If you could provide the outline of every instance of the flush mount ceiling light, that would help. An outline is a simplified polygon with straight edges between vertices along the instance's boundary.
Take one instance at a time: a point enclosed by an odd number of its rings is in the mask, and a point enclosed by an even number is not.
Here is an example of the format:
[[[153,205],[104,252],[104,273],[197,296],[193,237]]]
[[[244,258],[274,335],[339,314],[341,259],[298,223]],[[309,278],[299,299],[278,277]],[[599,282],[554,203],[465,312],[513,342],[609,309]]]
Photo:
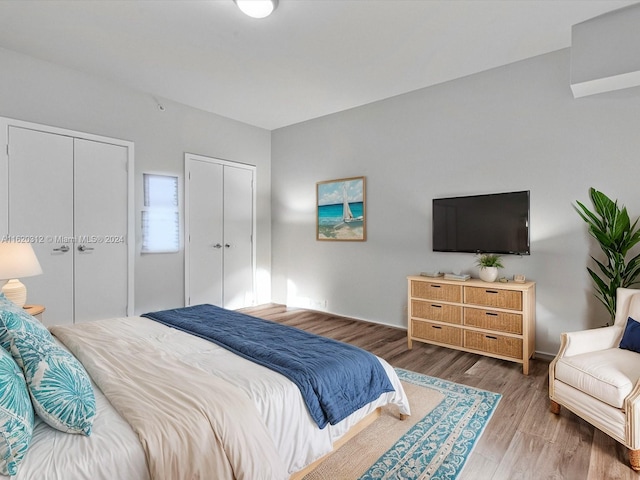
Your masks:
[[[278,0],[234,0],[234,1],[242,12],[253,18],[264,18],[270,15],[276,8],[278,4]]]

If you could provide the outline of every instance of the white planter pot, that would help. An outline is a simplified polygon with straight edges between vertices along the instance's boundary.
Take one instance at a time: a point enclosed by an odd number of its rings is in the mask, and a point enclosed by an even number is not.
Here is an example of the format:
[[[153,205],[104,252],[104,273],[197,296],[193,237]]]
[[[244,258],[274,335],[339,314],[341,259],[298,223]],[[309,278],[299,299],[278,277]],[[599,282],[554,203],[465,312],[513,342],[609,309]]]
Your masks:
[[[481,267],[479,270],[479,275],[480,279],[486,282],[495,282],[498,276],[498,267]]]

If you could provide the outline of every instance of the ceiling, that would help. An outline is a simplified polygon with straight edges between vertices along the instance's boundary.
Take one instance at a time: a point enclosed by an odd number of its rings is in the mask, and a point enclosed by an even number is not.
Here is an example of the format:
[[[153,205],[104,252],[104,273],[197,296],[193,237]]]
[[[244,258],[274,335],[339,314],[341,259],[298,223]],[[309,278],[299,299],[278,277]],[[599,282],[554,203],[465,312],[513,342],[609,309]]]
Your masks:
[[[163,99],[168,99],[246,123],[271,130],[429,86],[570,46],[572,25],[639,1],[635,0],[282,0],[272,16],[259,20],[244,16],[231,0],[30,0],[0,0],[0,47],[12,50],[111,80]]]

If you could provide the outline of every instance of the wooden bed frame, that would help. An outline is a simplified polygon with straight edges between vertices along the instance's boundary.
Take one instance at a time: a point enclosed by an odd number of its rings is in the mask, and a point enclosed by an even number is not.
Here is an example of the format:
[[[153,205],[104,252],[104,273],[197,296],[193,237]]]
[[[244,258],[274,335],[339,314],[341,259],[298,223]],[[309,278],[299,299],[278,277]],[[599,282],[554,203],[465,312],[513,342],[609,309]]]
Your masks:
[[[291,475],[290,480],[300,480],[305,476],[314,470],[333,453],[378,419],[381,415],[382,407],[378,407],[378,408],[366,416],[355,425],[344,435],[334,443],[333,450],[301,470]],[[400,414],[398,418],[402,421],[406,419],[408,415]]]

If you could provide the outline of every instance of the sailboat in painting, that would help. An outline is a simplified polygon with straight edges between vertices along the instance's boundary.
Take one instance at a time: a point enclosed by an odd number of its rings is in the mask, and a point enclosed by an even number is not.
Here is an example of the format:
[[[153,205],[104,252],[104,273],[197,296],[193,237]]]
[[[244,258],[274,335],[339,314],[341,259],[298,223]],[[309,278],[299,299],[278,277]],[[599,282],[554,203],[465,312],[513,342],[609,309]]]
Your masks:
[[[343,223],[353,224],[362,223],[363,221],[363,216],[354,217],[351,211],[349,204],[347,195],[346,184],[343,184]]]

